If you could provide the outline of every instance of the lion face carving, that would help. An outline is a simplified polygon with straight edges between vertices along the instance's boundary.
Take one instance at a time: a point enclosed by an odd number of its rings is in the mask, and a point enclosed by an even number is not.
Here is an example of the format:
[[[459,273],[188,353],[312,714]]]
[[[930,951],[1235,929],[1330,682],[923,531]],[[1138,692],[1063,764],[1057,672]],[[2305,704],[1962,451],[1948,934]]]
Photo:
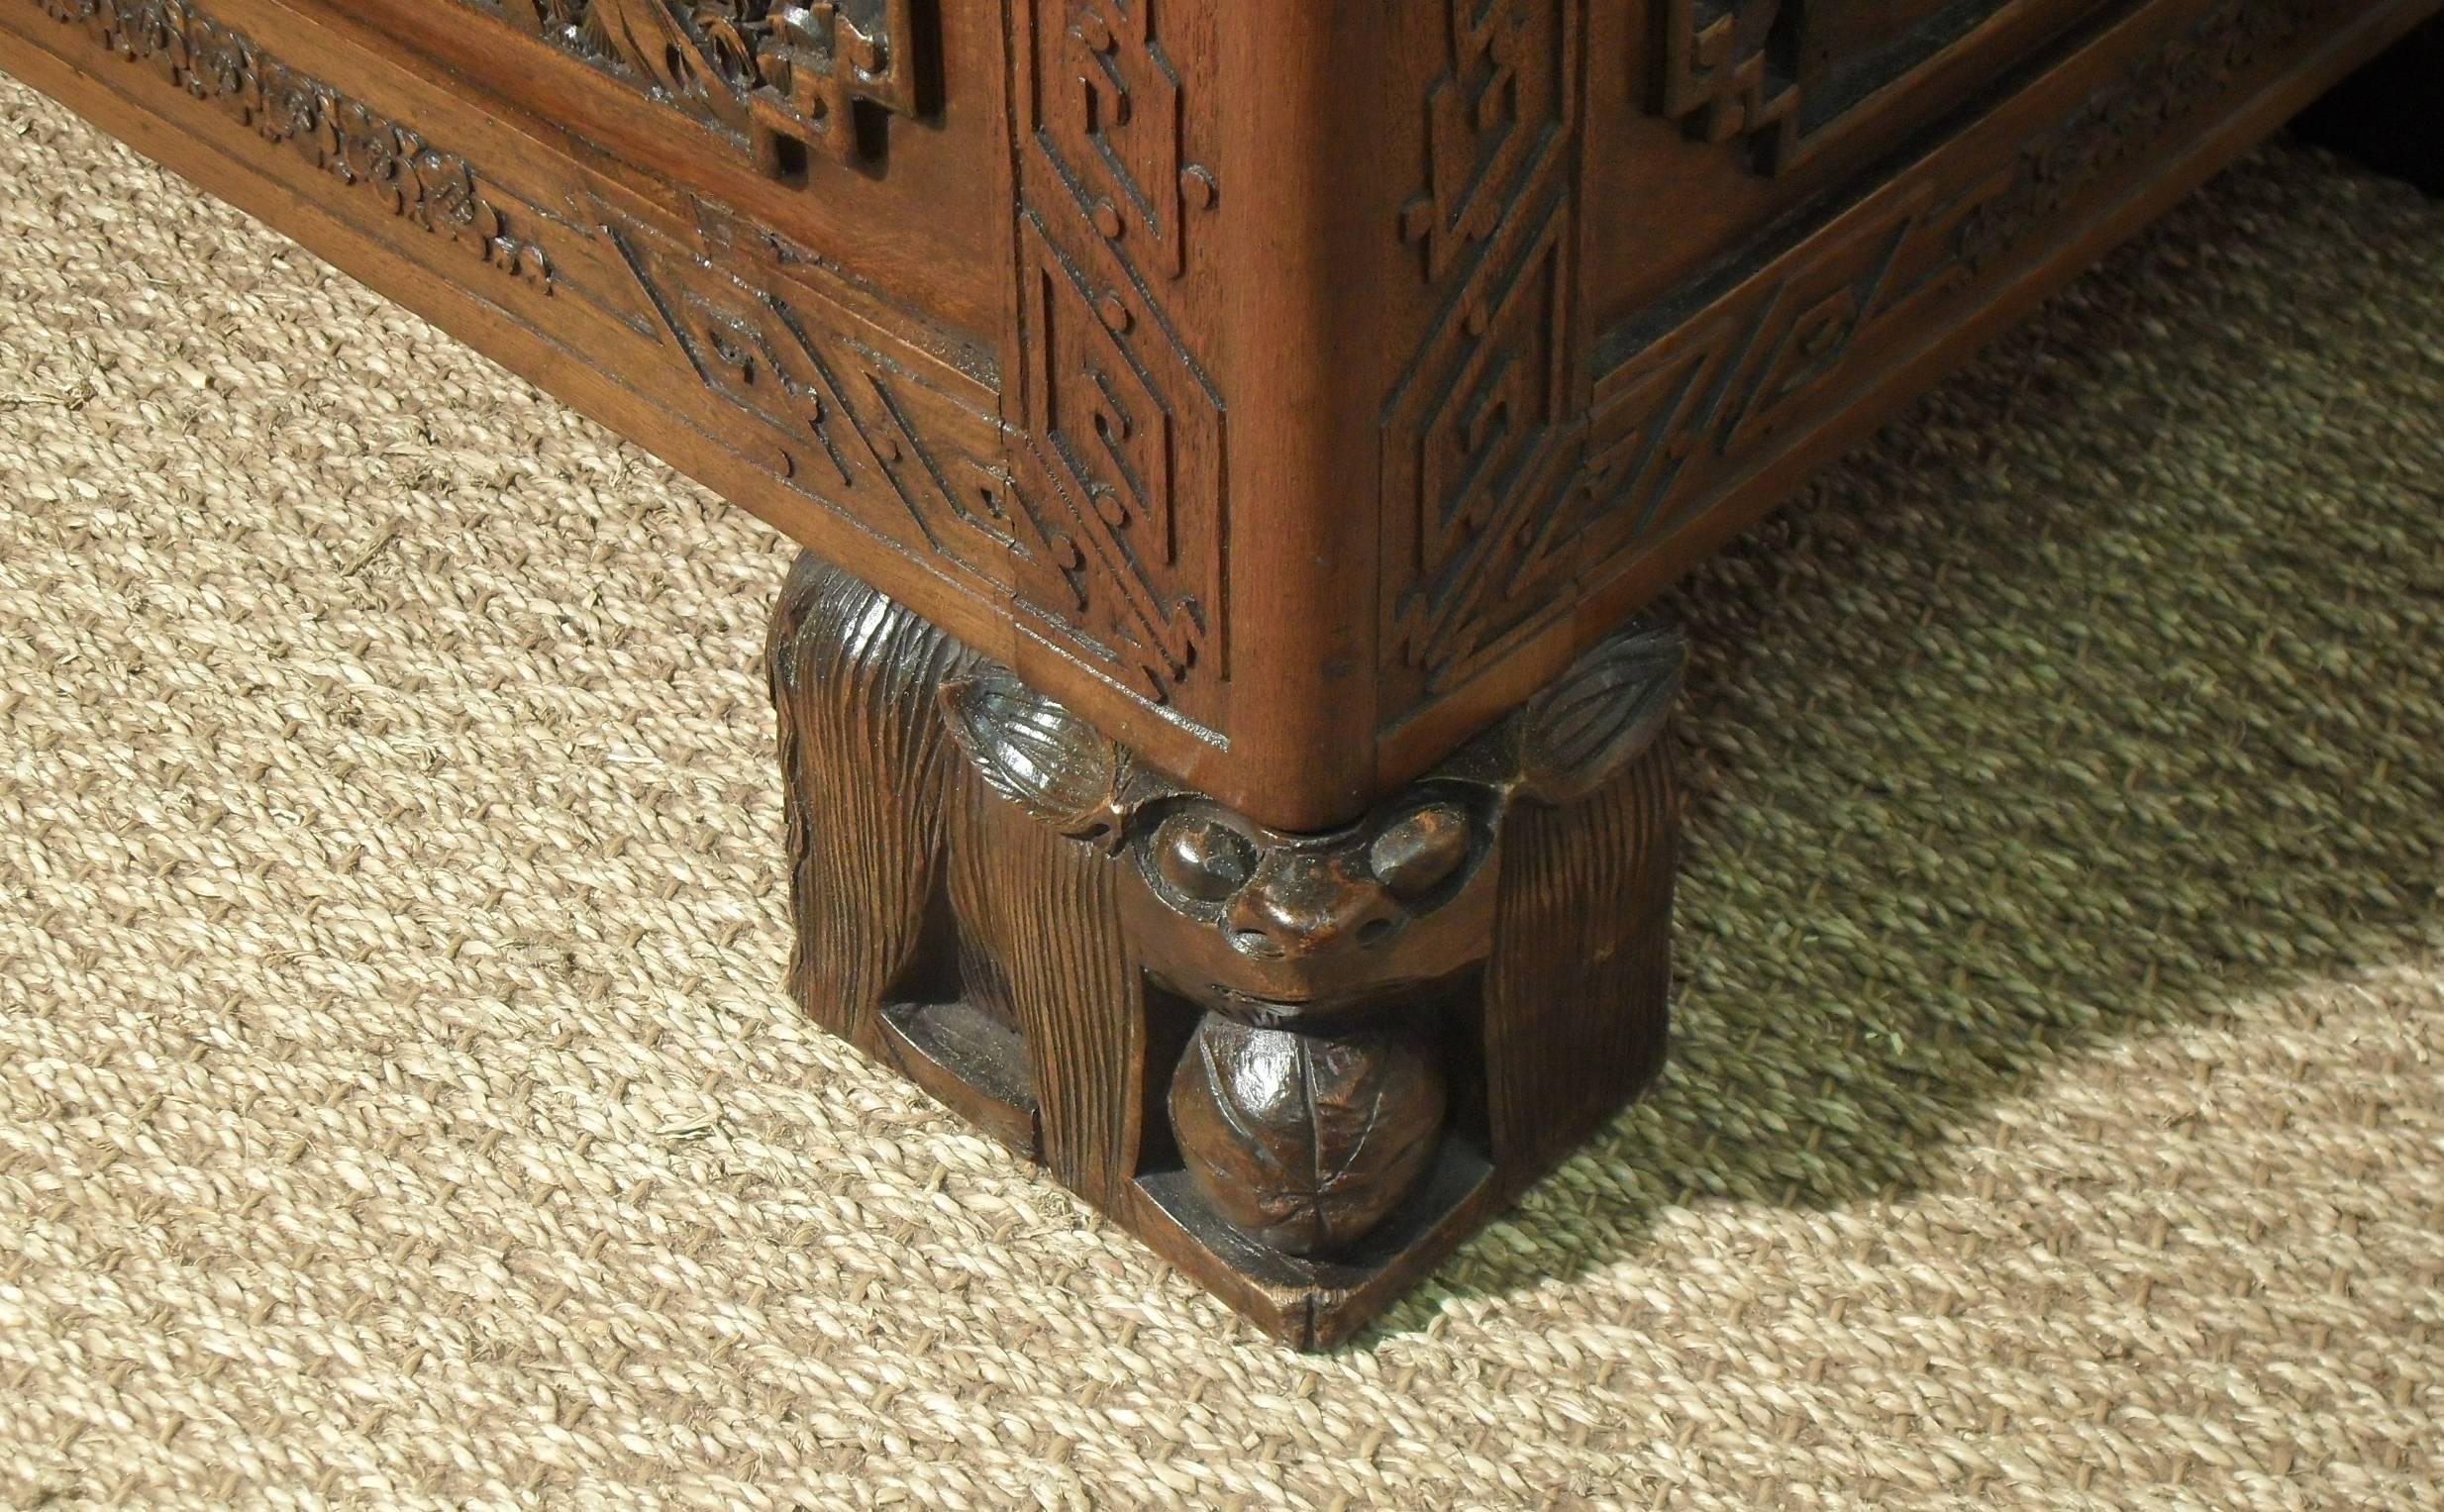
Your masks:
[[[1515,800],[1567,804],[1596,789],[1655,739],[1677,693],[1684,652],[1678,634],[1643,622],[1609,638],[1526,707],[1350,825],[1324,833],[1278,832],[1136,763],[1123,750],[996,665],[946,682],[941,695],[951,731],[988,786],[1063,833],[1123,857],[1130,879],[1120,906],[1146,970],[1168,988],[1209,1010],[1256,1027],[1304,1029],[1394,1004],[1407,992],[1481,960],[1490,946],[1504,815]]]
[[[1152,800],[1133,814],[1123,851],[1137,884],[1123,898],[1124,917],[1152,972],[1170,989],[1219,1013],[1259,1026],[1285,1025],[1380,1005],[1419,981],[1445,976],[1483,952],[1489,926],[1501,796],[1492,790],[1454,782],[1418,785],[1349,827],[1315,836],[1277,832],[1207,799],[1186,797]]]

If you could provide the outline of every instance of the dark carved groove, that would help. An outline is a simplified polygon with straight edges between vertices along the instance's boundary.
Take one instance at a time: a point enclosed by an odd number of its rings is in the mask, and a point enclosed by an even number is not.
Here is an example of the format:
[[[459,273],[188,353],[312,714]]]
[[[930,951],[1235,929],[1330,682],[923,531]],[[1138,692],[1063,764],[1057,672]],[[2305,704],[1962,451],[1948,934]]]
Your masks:
[[[1663,115],[1682,123],[1694,138],[1715,144],[1744,139],[1757,143],[1760,166],[1772,166],[1796,134],[1799,114],[1798,46],[1805,0],[1661,0],[1654,10],[1660,36],[1654,107]]]
[[[1804,156],[1813,137],[2000,15],[2026,7],[2026,0],[1884,0],[1871,8],[1854,0],[1659,0],[1652,10],[1655,26],[1652,109],[1681,125],[1692,140],[1739,146],[1750,168],[1769,175],[1786,172]],[[2057,22],[2077,14],[2077,3],[2052,6]]]

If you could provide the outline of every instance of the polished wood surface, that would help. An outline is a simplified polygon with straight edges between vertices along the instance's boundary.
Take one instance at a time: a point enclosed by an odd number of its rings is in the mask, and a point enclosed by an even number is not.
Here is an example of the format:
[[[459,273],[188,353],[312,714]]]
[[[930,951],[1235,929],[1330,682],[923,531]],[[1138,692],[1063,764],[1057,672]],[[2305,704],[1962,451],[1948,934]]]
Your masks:
[[[1662,742],[1679,643],[1633,617],[1670,582],[2048,291],[2439,9],[2424,0],[0,0],[0,64],[666,457],[810,548],[782,594],[771,643],[798,940],[788,979],[807,1012],[1047,1168],[1276,1335],[1309,1346],[1344,1338],[1648,1080],[1664,1040],[1675,800]],[[2332,141],[2430,179],[2443,152],[2432,21],[2310,119]]]

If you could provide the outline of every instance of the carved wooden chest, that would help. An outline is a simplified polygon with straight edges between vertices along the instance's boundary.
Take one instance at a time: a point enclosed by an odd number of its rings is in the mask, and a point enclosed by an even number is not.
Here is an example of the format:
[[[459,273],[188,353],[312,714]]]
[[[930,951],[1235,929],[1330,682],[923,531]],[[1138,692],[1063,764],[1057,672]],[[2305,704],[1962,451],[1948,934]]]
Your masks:
[[[2437,0],[0,0],[0,63],[686,469],[806,545],[772,630],[800,941],[790,982],[809,1012],[1051,1169],[1273,1332],[1307,1346],[1342,1339],[1643,1084],[1663,1049],[1674,797],[1660,730],[1679,671],[1678,641],[1634,616],[1663,586],[2026,306],[2436,9]]]

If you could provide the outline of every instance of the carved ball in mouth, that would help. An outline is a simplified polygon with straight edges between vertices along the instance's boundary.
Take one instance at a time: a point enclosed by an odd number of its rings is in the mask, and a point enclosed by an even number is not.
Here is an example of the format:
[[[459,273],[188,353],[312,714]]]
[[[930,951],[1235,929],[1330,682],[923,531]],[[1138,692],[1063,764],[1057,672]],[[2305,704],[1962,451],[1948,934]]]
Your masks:
[[[1234,1228],[1288,1255],[1323,1256],[1348,1249],[1380,1224],[1421,1181],[1440,1143],[1449,1099],[1439,1060],[1419,1036],[1393,1028],[1327,1036],[1262,1028],[1210,1014],[1201,1024],[1173,1078],[1170,1107],[1184,1165],[1207,1203]]]

